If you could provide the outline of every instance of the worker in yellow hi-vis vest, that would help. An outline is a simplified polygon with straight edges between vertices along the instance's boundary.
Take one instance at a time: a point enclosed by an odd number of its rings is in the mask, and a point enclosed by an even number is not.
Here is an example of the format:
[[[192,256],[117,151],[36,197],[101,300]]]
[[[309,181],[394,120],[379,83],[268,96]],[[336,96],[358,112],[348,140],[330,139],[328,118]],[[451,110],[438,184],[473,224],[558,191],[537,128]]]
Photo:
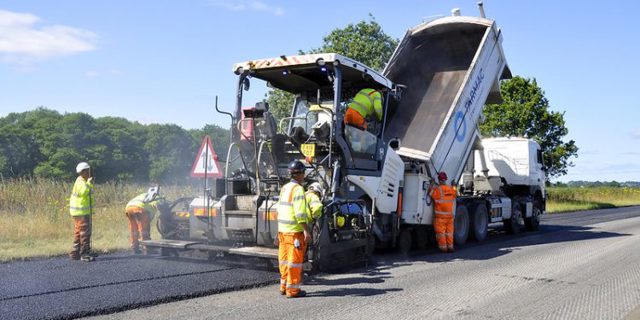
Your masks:
[[[140,246],[140,241],[150,240],[150,223],[153,219],[153,214],[157,211],[159,202],[158,198],[157,187],[150,189],[148,192],[142,193],[130,200],[125,207],[125,213],[128,219],[130,234],[130,244],[131,248],[135,254],[147,253],[147,249],[144,245],[141,251]]]
[[[290,298],[306,296],[306,292],[300,289],[302,280],[303,262],[307,245],[311,239],[310,232],[308,227],[309,215],[308,207],[306,203],[304,189],[301,183],[304,181],[305,165],[300,161],[297,160],[289,163],[288,170],[291,176],[291,181],[283,186],[280,193],[278,207],[278,242],[279,248],[278,252],[279,268],[281,276],[280,281],[280,293]]]
[[[379,123],[382,119],[383,110],[382,105],[382,96],[380,92],[374,89],[366,88],[358,92],[349,104],[344,116],[344,123],[358,128],[363,130],[367,130],[367,121],[377,120]]]
[[[69,255],[72,260],[93,261],[95,256],[91,251],[91,235],[92,229],[91,216],[94,210],[95,202],[93,191],[94,186],[89,164],[85,162],[80,162],[75,169],[78,175],[74,184],[70,199],[70,214],[74,220],[74,236],[73,249]]]

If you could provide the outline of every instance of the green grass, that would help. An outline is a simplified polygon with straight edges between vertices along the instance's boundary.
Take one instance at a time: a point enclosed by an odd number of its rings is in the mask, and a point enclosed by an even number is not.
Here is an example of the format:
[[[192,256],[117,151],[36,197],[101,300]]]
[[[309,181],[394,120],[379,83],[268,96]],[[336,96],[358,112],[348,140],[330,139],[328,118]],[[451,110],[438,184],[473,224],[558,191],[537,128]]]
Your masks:
[[[69,193],[72,187],[72,182],[58,182],[47,180],[0,180],[0,261],[7,261],[40,257],[47,257],[64,255],[70,251],[73,238],[73,221],[68,212]],[[128,249],[128,223],[124,213],[124,207],[131,198],[148,189],[148,185],[108,183],[95,185],[96,213],[93,218],[92,248],[102,253]],[[553,187],[548,189],[549,199],[546,211],[553,213],[634,205],[640,205],[640,188],[630,188],[596,187],[591,188]],[[182,197],[195,196],[201,193],[200,189],[187,186],[161,186],[162,193],[169,201]],[[153,220],[152,225],[152,239],[160,239]]]
[[[70,216],[68,205],[72,182],[59,182],[44,180],[7,180],[0,182],[0,261],[6,261],[37,257],[47,257],[63,255],[70,251],[73,239],[73,220]],[[107,183],[96,185],[95,190],[96,205],[93,220],[92,250],[105,253],[129,248],[128,221],[124,213],[124,207],[129,200],[140,193],[146,191],[149,185]],[[184,196],[194,196],[197,191],[192,187],[161,186],[161,192],[169,200]],[[152,224],[152,239],[160,237],[156,229],[154,220]]]
[[[588,210],[619,207],[636,205],[640,205],[640,188],[617,187],[552,187],[547,189],[548,195],[547,208],[547,212],[554,213]]]

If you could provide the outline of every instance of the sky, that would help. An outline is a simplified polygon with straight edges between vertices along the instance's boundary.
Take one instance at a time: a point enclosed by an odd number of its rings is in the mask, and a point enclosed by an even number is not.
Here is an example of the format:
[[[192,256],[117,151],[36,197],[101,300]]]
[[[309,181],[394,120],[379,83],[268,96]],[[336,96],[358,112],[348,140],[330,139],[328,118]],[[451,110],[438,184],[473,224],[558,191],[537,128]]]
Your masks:
[[[12,112],[29,111],[41,106],[61,112],[85,112],[95,117],[114,116],[144,123],[173,123],[189,129],[211,124],[228,127],[230,118],[216,113],[213,100],[218,96],[220,109],[231,111],[234,104],[237,80],[231,69],[235,62],[286,55],[322,46],[322,37],[335,29],[373,17],[391,37],[402,38],[407,29],[435,16],[450,16],[452,8],[460,8],[463,15],[478,16],[477,0],[363,1],[207,0],[173,1],[169,0],[105,1],[60,0],[56,1],[2,0],[0,4],[0,118]],[[563,113],[569,133],[564,140],[574,139],[580,151],[567,175],[553,180],[640,181],[640,106],[638,77],[640,73],[640,28],[635,22],[640,11],[640,1],[612,1],[484,0],[486,16],[496,21],[503,34],[503,46],[512,74],[536,79],[549,101],[551,111]]]

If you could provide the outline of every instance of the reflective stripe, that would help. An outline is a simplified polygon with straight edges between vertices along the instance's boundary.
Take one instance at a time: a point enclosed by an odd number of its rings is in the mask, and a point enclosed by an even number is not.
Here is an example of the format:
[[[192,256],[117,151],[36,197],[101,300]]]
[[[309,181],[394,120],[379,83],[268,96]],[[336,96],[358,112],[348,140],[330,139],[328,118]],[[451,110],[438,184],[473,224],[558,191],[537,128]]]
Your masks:
[[[281,279],[280,282],[281,285],[286,285],[286,280]]]
[[[287,284],[286,288],[288,289],[292,288],[293,289],[298,289],[300,288],[300,284]]]
[[[293,205],[294,204],[287,202],[281,202],[277,205],[282,206],[292,207]]]
[[[321,202],[316,200],[314,200],[310,202],[310,205],[314,205],[321,204]]]
[[[454,234],[450,233],[446,233],[443,235],[447,236],[451,236]]]
[[[442,234],[438,233],[437,235],[436,233],[436,237],[443,237],[446,235]]]
[[[290,263],[288,264],[289,268],[302,268],[303,264],[301,263]]]
[[[305,199],[304,195],[297,195],[299,196],[295,196],[293,200],[296,201],[305,200]]]
[[[435,202],[440,203],[452,203],[455,201],[453,200],[435,200]]]
[[[90,208],[90,206],[87,206],[83,207],[70,207],[71,210],[86,210]]]
[[[278,219],[278,222],[283,224],[292,225],[296,225],[299,223],[296,221],[290,220]]]
[[[281,265],[285,265],[289,263],[288,262],[287,260],[281,260],[279,264]],[[281,281],[283,281],[282,279]]]
[[[435,211],[435,214],[438,215],[452,215],[452,213],[447,211]]]

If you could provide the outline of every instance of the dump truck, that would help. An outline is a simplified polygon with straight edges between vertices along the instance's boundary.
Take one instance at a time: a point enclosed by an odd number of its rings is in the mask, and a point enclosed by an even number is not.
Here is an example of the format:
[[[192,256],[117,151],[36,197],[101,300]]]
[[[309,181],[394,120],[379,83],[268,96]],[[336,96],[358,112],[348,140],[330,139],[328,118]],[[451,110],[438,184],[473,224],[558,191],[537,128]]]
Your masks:
[[[324,213],[313,225],[313,242],[309,247],[308,266],[317,271],[346,263],[366,260],[376,248],[394,247],[405,253],[413,247],[425,248],[433,234],[433,204],[427,192],[439,172],[444,171],[458,188],[455,212],[455,242],[459,245],[465,243],[470,236],[481,242],[487,235],[489,224],[501,222],[509,232],[537,229],[545,209],[544,168],[540,146],[534,141],[522,138],[481,139],[478,128],[483,105],[500,101],[500,80],[511,77],[501,45],[502,35],[495,22],[484,17],[469,17],[454,15],[425,22],[409,30],[394,52],[385,69],[380,73],[353,59],[334,53],[285,56],[241,62],[233,65],[233,72],[238,76],[235,111],[230,113],[232,142],[228,151],[225,178],[217,182],[217,195],[193,199],[188,219],[189,239],[164,239],[145,243],[169,250],[206,250],[276,259],[277,211],[279,189],[288,181],[287,164],[293,160],[306,159],[305,185],[318,181],[324,188]],[[383,94],[383,121],[373,122],[364,130],[344,124],[344,114],[351,98],[362,88],[374,88]],[[267,87],[279,89],[296,95],[291,116],[276,121],[265,101],[247,105],[243,98],[252,81],[263,81]]]

